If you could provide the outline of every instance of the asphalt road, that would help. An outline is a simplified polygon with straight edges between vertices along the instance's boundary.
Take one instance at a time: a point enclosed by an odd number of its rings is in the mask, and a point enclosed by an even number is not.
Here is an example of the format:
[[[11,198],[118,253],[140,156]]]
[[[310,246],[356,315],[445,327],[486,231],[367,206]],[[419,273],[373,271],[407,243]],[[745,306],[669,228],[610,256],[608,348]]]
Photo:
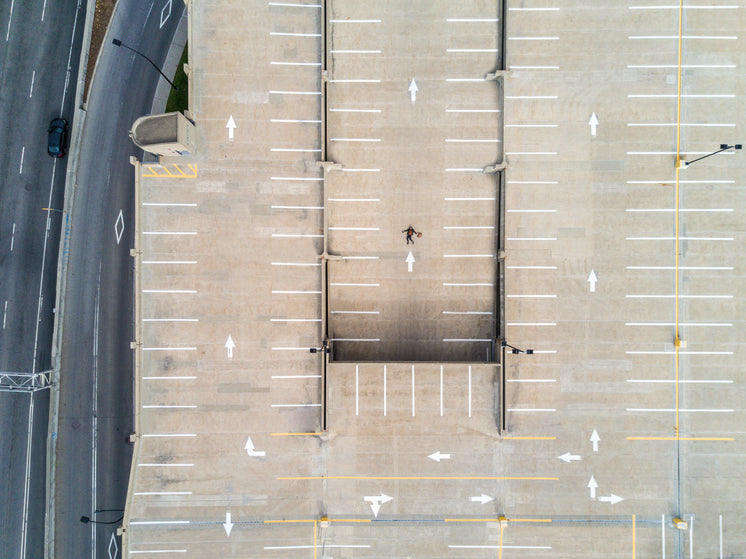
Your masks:
[[[160,67],[163,63],[185,5],[177,0],[138,1],[119,0],[107,41],[103,47],[89,97],[79,157],[69,246],[61,354],[60,402],[57,451],[56,494],[55,558],[116,557],[122,543],[114,535],[125,501],[133,447],[126,441],[133,428],[133,389],[131,341],[133,337],[133,261],[129,251],[133,246],[134,206],[134,173],[128,157],[142,155],[127,136],[134,119],[149,112],[160,75],[147,61],[128,50],[111,45],[113,37],[148,56]],[[79,519],[83,515],[111,524],[81,524]],[[121,229],[115,227],[121,212]]]
[[[3,318],[0,333],[0,371],[31,373],[49,369],[54,313],[57,257],[62,213],[43,208],[62,208],[67,158],[53,159],[46,154],[47,128],[51,119],[61,116],[71,122],[86,2],[23,2],[4,0],[0,4],[0,115],[0,137],[4,140],[0,153],[0,174],[4,179],[0,191],[0,312]],[[26,393],[0,393],[0,463],[3,467],[0,479],[0,556],[5,557],[42,557],[44,544],[45,480],[45,456],[49,401],[49,393],[45,391],[32,396]]]

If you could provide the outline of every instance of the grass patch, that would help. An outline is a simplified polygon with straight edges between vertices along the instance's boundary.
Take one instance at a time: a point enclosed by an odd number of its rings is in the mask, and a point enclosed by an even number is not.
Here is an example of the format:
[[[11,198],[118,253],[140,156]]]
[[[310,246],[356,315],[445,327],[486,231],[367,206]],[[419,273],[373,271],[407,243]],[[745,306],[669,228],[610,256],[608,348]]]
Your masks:
[[[168,100],[166,106],[166,113],[177,111],[183,112],[188,110],[188,78],[183,69],[184,64],[188,63],[188,42],[183,51],[182,55],[178,64],[176,73],[173,80],[178,90],[171,88]]]

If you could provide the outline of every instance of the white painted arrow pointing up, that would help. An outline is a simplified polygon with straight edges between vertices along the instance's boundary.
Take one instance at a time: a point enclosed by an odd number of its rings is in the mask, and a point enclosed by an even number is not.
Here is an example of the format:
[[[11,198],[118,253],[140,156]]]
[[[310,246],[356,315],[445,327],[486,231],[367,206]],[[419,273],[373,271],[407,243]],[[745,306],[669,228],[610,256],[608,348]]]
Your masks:
[[[416,100],[416,94],[419,89],[414,79],[415,78],[413,78],[410,83],[408,90],[410,93],[410,99],[413,104]]]
[[[236,347],[234,342],[232,339],[231,335],[229,335],[226,342],[224,346],[227,350],[227,357],[232,360],[233,354],[233,349]]]
[[[227,536],[230,536],[231,531],[234,525],[231,520],[231,513],[228,511],[226,511],[226,519],[224,524],[223,525],[226,532]]]
[[[593,475],[592,475],[589,482],[587,486],[590,490],[590,496],[591,500],[596,498],[596,490],[598,487],[598,485]]]
[[[229,141],[233,141],[234,137],[234,129],[236,128],[236,124],[231,114],[225,128],[228,128],[228,131]]]
[[[596,130],[599,123],[597,116],[594,111],[593,112],[588,123],[590,125],[591,129],[591,135],[595,137],[596,135]]]
[[[593,446],[593,450],[594,452],[598,452],[598,444],[600,440],[600,437],[596,429],[594,429],[590,438],[591,443],[592,442]]]
[[[447,460],[451,459],[451,454],[449,453],[442,453],[438,451],[430,455],[427,457],[435,461],[439,462],[442,460]]]
[[[587,282],[589,282],[590,286],[590,292],[595,292],[596,284],[598,280],[598,279],[594,270],[592,269],[588,277]]]
[[[413,270],[413,264],[415,261],[415,259],[412,252],[410,250],[409,253],[405,261],[408,265],[408,272],[412,272]]]
[[[248,456],[257,457],[264,457],[267,453],[264,451],[256,451],[254,445],[250,436],[249,436],[246,443],[244,448],[247,452]]]

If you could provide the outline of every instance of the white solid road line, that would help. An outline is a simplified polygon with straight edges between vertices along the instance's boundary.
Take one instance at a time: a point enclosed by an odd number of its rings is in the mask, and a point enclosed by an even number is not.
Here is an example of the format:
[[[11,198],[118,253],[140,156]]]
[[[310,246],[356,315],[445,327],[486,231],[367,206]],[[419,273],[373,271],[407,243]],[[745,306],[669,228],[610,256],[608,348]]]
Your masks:
[[[270,32],[269,35],[272,36],[280,36],[303,37],[307,37],[318,38],[322,35],[318,33],[303,33],[281,32]]]
[[[682,35],[681,40],[737,40],[737,36],[704,36],[686,35]],[[628,39],[633,40],[645,40],[650,39],[654,40],[661,39],[679,39],[679,35],[667,35],[655,36],[652,35],[648,36],[628,36]]]
[[[687,267],[681,266],[677,269],[684,270],[694,270],[717,271],[732,271],[735,267],[722,266],[724,267],[690,266]],[[635,270],[674,270],[677,268],[673,266],[626,266],[626,269]]]
[[[320,375],[272,375],[271,378],[274,379],[288,379],[309,378],[322,378],[322,376]]]
[[[268,3],[269,6],[284,7],[288,7],[311,8],[320,8],[323,6],[320,4],[301,4],[295,3],[273,2]]]
[[[704,64],[698,65],[688,64],[682,64],[681,69],[701,69],[736,68],[736,64]],[[627,68],[634,69],[667,69],[678,68],[678,65],[674,64],[665,65],[665,64],[654,65],[627,65]]]
[[[699,241],[732,241],[735,239],[732,237],[699,237],[679,236],[678,240]],[[678,239],[676,237],[626,237],[626,240],[633,241],[674,241]]]
[[[681,299],[732,299],[734,295],[679,295],[678,297]],[[626,297],[629,298],[646,298],[644,299],[653,298],[657,299],[660,298],[665,298],[672,299],[676,297],[675,293],[670,295],[662,294],[627,294]]]

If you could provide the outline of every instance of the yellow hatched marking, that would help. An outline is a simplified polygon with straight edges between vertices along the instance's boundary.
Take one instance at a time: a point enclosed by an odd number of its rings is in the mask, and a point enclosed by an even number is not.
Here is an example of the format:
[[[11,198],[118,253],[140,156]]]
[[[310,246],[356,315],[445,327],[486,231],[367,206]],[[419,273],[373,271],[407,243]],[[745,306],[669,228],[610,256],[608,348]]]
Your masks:
[[[142,177],[155,178],[196,178],[198,173],[198,164],[189,164],[183,165],[175,164],[168,166],[166,166],[143,164],[143,166],[147,171],[143,172]]]

